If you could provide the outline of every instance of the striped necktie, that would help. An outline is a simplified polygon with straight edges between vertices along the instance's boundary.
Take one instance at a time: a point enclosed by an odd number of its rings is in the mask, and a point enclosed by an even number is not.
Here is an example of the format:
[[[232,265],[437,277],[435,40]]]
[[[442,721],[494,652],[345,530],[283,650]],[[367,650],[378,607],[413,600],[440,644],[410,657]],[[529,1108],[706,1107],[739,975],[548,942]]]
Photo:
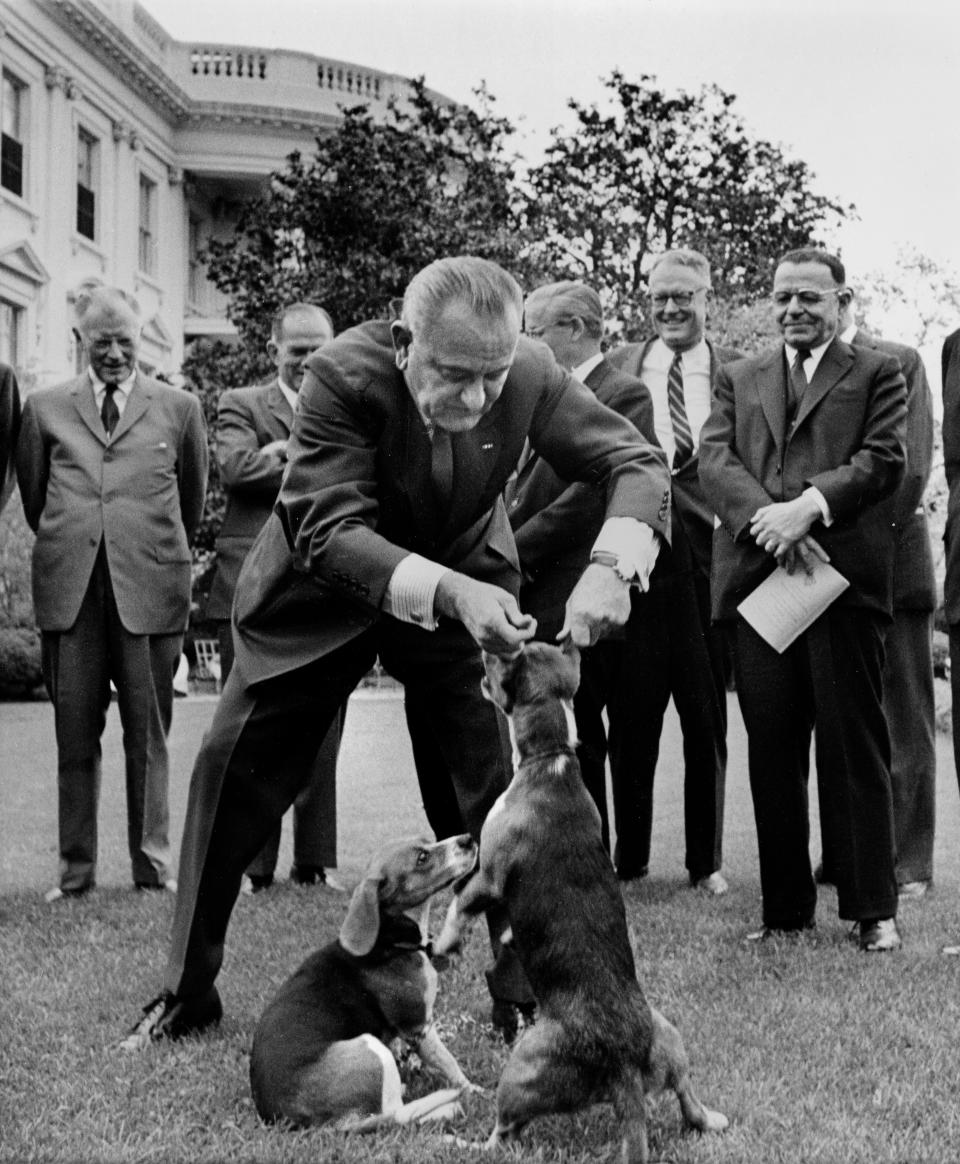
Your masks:
[[[682,363],[681,353],[677,351],[670,366],[667,385],[668,405],[675,438],[675,451],[673,459],[673,469],[679,469],[692,457],[694,450],[693,438],[685,406]]]

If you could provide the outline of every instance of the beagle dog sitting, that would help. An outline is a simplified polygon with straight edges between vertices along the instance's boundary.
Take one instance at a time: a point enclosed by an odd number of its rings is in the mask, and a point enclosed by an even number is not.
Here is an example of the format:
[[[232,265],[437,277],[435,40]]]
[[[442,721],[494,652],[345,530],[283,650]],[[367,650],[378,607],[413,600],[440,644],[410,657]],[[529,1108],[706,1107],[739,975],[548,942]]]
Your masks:
[[[514,778],[491,810],[481,832],[479,868],[454,898],[435,952],[457,950],[468,922],[494,902],[506,903],[514,945],[538,1003],[537,1020],[516,1043],[497,1088],[497,1123],[486,1147],[512,1139],[535,1116],[580,1109],[595,1102],[612,1101],[623,1126],[622,1162],[644,1164],[648,1158],[645,1097],[669,1087],[677,1094],[686,1124],[701,1131],[719,1131],[728,1125],[726,1117],[703,1106],[692,1090],[682,1039],[674,1026],[650,1007],[637,980],[621,892],[601,838],[599,814],[584,785],[577,762],[573,697],[579,683],[579,654],[576,649],[531,642],[511,661],[484,654],[483,693],[507,714],[514,754]]]
[[[397,842],[384,849],[373,860],[353,895],[337,939],[308,957],[267,1006],[254,1033],[250,1065],[252,1093],[258,1113],[267,1121],[285,1120],[297,1128],[332,1120],[345,1129],[368,1131],[387,1123],[406,1123],[451,1117],[459,1113],[458,1095],[472,1086],[433,1026],[433,1007],[437,991],[437,974],[427,953],[430,898],[475,868],[477,843],[467,834],[434,843],[419,840]],[[399,1035],[451,1086],[404,1105],[398,1067],[386,1043]]]

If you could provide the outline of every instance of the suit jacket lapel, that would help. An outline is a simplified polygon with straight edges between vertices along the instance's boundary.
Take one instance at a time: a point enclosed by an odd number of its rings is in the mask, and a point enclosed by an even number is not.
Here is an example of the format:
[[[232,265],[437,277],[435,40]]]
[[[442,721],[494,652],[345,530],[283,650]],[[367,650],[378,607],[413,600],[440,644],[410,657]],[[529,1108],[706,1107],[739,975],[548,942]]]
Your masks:
[[[762,358],[755,373],[755,380],[761,407],[777,447],[781,452],[784,444],[786,419],[786,367],[784,349],[782,344]]]
[[[799,427],[819,402],[847,372],[853,360],[853,351],[841,341],[834,339],[826,350],[817,367],[813,377],[804,394],[797,411],[795,427]]]
[[[293,411],[286,397],[279,384],[279,380],[275,380],[269,387],[267,398],[267,406],[270,412],[279,422],[288,436],[292,429],[294,417]]]
[[[147,410],[152,395],[150,389],[143,381],[143,376],[138,372],[131,390],[128,396],[124,409],[111,438],[112,442],[116,442],[122,435],[132,427]]]
[[[101,444],[106,445],[108,440],[96,403],[93,386],[89,376],[85,373],[74,382],[71,392],[81,418],[94,436]]]

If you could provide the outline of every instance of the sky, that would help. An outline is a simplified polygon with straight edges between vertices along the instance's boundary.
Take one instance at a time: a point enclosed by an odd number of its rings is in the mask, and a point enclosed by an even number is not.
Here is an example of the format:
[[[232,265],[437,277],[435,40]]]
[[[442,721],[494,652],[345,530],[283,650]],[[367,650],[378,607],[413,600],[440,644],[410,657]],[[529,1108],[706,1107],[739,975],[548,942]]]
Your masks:
[[[845,225],[836,239],[851,275],[890,267],[900,246],[913,247],[960,272],[960,4],[955,0],[625,0],[171,0],[141,0],[169,33],[179,40],[297,49],[409,76],[425,75],[429,87],[466,102],[482,80],[496,99],[495,110],[518,126],[518,150],[532,161],[539,160],[551,126],[573,124],[565,102],[571,97],[584,104],[604,100],[601,80],[617,68],[630,78],[651,73],[665,89],[695,91],[710,82],[737,96],[736,107],[752,132],[777,144],[812,167],[818,192],[856,205],[860,221]]]

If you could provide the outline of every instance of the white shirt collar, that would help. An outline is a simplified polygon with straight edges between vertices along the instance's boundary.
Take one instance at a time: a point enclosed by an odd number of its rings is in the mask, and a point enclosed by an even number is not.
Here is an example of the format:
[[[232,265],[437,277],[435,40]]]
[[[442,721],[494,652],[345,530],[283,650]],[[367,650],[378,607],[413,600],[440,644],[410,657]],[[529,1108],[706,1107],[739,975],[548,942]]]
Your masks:
[[[704,336],[700,341],[691,348],[680,353],[683,365],[687,371],[710,370],[710,348]],[[677,353],[658,337],[651,346],[649,354],[663,367],[669,367]]]
[[[282,377],[278,375],[278,384],[285,398],[289,404],[293,412],[296,413],[298,396],[298,393],[291,388]]]
[[[88,374],[96,397],[102,396],[105,391],[105,384],[96,374],[91,366],[88,366]],[[117,385],[116,391],[121,394],[126,398],[132,389],[136,378],[136,370],[129,377]]]
[[[583,382],[588,375],[602,362],[604,357],[602,352],[598,352],[572,369],[571,375],[579,381]]]

